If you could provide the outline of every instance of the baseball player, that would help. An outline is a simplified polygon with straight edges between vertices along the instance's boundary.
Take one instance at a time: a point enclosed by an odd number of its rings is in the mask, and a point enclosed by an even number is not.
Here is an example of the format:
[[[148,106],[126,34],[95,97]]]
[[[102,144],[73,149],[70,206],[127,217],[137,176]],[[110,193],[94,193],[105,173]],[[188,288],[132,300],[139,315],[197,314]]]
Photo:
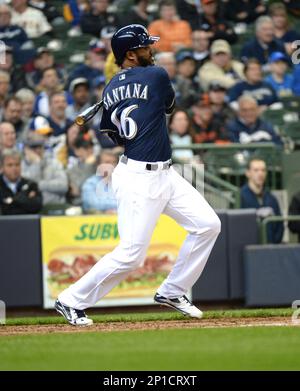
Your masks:
[[[83,311],[96,303],[124,279],[131,272],[143,263],[151,237],[159,216],[163,213],[171,217],[189,232],[173,268],[154,296],[155,302],[172,308],[187,316],[201,319],[202,313],[185,295],[201,275],[220,230],[220,221],[214,211],[197,190],[175,171],[172,166],[170,145],[166,123],[166,114],[171,113],[175,105],[174,91],[167,74],[163,68],[155,66],[151,48],[160,37],[150,36],[144,26],[133,24],[117,30],[112,39],[112,48],[117,64],[122,68],[106,86],[103,93],[104,106],[100,129],[108,132],[124,146],[125,151],[112,174],[112,187],[118,203],[118,225],[120,240],[118,245],[112,252],[107,254],[83,277],[60,294],[55,304],[55,309],[72,325],[89,325],[93,323]]]

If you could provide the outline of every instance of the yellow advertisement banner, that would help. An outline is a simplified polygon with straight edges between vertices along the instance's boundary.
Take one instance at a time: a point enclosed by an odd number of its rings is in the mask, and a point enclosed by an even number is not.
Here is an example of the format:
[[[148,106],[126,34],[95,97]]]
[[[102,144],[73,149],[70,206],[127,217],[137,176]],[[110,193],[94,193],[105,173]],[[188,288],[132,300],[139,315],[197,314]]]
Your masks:
[[[116,247],[119,241],[117,222],[117,215],[98,215],[96,216],[82,216],[42,217],[41,222],[43,273],[44,308],[53,308],[55,299],[59,293],[78,280],[94,266],[97,262],[101,262],[101,258]],[[127,278],[118,285],[104,298],[99,301],[98,306],[113,306],[147,304],[153,304],[153,296],[162,282],[170,272],[175,262],[181,246],[186,236],[186,231],[169,217],[162,215],[159,220],[153,234],[144,264],[136,270],[130,273]]]

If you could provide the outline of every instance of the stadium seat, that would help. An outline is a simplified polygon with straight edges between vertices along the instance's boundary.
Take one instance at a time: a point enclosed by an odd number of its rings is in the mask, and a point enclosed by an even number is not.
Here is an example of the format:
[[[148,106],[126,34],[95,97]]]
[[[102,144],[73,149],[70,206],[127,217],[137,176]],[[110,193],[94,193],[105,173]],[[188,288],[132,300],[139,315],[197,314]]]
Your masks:
[[[300,147],[300,126],[299,122],[294,122],[292,123],[286,123],[283,129],[285,135],[291,139],[295,145],[296,149],[299,149]]]

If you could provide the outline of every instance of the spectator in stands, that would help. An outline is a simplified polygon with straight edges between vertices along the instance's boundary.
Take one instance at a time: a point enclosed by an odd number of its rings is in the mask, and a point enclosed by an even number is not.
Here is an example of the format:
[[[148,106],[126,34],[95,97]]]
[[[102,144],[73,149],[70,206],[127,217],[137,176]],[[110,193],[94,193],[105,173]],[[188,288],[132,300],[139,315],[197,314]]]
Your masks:
[[[196,62],[197,70],[209,59],[209,48],[210,42],[208,37],[207,32],[206,32],[202,30],[196,30],[192,32],[192,42],[193,56]]]
[[[44,142],[45,153],[50,156],[54,159],[56,158],[53,152],[56,145],[62,142],[59,135],[58,137],[52,136],[53,130],[50,125],[48,120],[44,117],[40,116],[36,116],[29,122],[27,134],[25,140],[25,145],[29,137],[30,139],[32,135],[37,135],[41,137],[38,140],[42,139]]]
[[[20,65],[16,65],[14,62],[14,58],[12,48],[5,46],[5,62],[1,64],[0,62],[0,70],[6,72],[10,74],[10,88],[9,92],[14,93],[19,89],[26,86],[27,85],[24,72],[21,67]]]
[[[237,118],[230,122],[227,128],[231,141],[237,143],[246,144],[256,142],[273,142],[278,145],[282,145],[282,142],[280,138],[275,132],[272,125],[259,117],[260,113],[259,107],[256,101],[253,97],[246,95],[239,98],[238,103],[238,114]]]
[[[78,158],[78,164],[77,164],[70,168],[67,172],[69,180],[69,186],[68,199],[71,204],[76,205],[81,205],[81,192],[83,183],[90,177],[95,174],[97,165],[97,157],[94,153],[94,145],[90,136],[87,132],[86,134],[80,136],[75,140],[74,145],[74,150],[75,154]]]
[[[131,24],[140,24],[146,27],[147,29],[148,24],[153,20],[152,15],[147,12],[147,9],[149,1],[147,0],[134,0],[133,4],[134,4],[124,16],[120,15],[119,17],[121,21],[121,25],[124,26]]]
[[[279,3],[274,3],[270,5],[269,12],[272,18],[274,25],[274,31],[275,37],[283,43],[285,47],[286,52],[291,55],[295,49],[293,46],[293,42],[300,39],[300,33],[290,28],[290,24],[287,13],[286,8],[284,4],[277,2]]]
[[[298,192],[293,195],[293,196],[290,204],[288,214],[291,215],[300,215],[300,192]],[[300,244],[300,220],[298,221],[290,221],[288,224],[288,226],[291,232],[297,234],[298,234],[298,240]]]
[[[193,105],[191,110],[192,114],[193,127],[195,131],[193,137],[193,141],[196,143],[210,143],[223,144],[229,142],[227,131],[223,123],[220,127],[219,121],[215,117],[209,99],[208,94],[203,94],[200,100]]]
[[[296,17],[300,17],[300,7],[299,0],[283,0],[283,2],[286,6],[288,11]]]
[[[263,80],[262,66],[258,60],[254,58],[248,61],[245,66],[245,72],[246,80],[238,83],[230,89],[228,94],[231,105],[235,110],[237,107],[237,101],[239,97],[245,94],[250,95],[254,98],[261,107],[261,112],[269,106],[278,101],[278,98],[276,92],[270,84]]]
[[[262,219],[266,218],[266,217],[275,215],[280,216],[281,214],[280,208],[277,200],[265,187],[267,173],[267,169],[265,161],[259,158],[252,157],[248,163],[246,174],[248,181],[241,189],[241,208],[253,208],[257,209],[257,216]],[[267,224],[267,236],[268,242],[276,244],[277,243],[281,243],[284,229],[282,221]]]
[[[47,118],[49,122],[50,126],[53,130],[53,135],[56,136],[66,133],[66,131],[73,122],[72,120],[68,119],[66,115],[67,103],[66,97],[64,92],[58,92],[51,95],[49,100],[50,114]]]
[[[90,89],[91,102],[94,103],[98,102],[102,97],[103,92],[106,84],[106,81],[105,76],[100,76],[94,80],[92,86],[91,91]],[[102,115],[101,109],[94,117],[92,120],[92,127],[96,129],[97,133],[99,128]]]
[[[189,115],[185,110],[181,109],[176,109],[171,115],[169,119],[169,123],[170,141],[173,146],[188,146],[193,143],[193,133],[194,133]],[[191,149],[178,150],[174,150],[172,154],[173,158],[180,161],[190,161],[193,157],[193,153]]]
[[[179,19],[174,1],[170,0],[162,0],[159,6],[159,13],[160,19],[154,21],[149,25],[148,30],[151,35],[160,37],[160,39],[155,46],[155,50],[162,52],[175,52],[182,48],[191,46],[191,35],[192,33],[191,28],[188,22]]]
[[[234,112],[227,102],[226,96],[227,90],[222,84],[216,81],[212,81],[209,85],[208,90],[208,96],[209,100],[213,113],[213,117],[216,122],[220,128],[225,126],[234,118],[235,114]]]
[[[89,87],[89,83],[87,79],[83,78],[77,78],[72,81],[69,88],[69,91],[73,99],[73,103],[67,107],[66,111],[66,115],[68,119],[75,121],[75,120],[79,113],[91,106]]]
[[[237,36],[229,23],[224,19],[222,15],[221,9],[217,0],[202,0],[201,3],[202,8],[202,12],[199,19],[198,24],[194,29],[198,29],[206,31],[211,42],[220,39],[225,40],[231,44],[237,43]]]
[[[270,55],[269,61],[271,74],[266,77],[264,81],[271,85],[274,90],[279,98],[293,95],[293,78],[291,74],[287,73],[289,65],[289,60],[286,55],[280,52],[275,52]]]
[[[293,73],[293,91],[296,96],[300,96],[300,61],[299,63],[295,65]],[[1,98],[1,93],[0,96]]]
[[[18,25],[24,29],[27,34],[29,38],[37,38],[42,36],[53,31],[51,26],[42,12],[29,6],[28,5],[28,0],[12,0],[12,5],[13,9],[12,14],[12,24]]]
[[[25,88],[21,88],[23,89],[18,90],[16,94],[15,95],[22,103],[22,120],[27,124],[32,117],[33,117],[34,113],[35,95],[32,90]]]
[[[191,50],[183,49],[176,53],[177,73],[177,75],[186,80],[190,83],[193,90],[196,96],[199,96],[200,91],[200,87],[197,78],[196,66],[196,62],[194,58],[193,53]]]
[[[199,20],[202,9],[201,3],[200,1],[180,0],[176,0],[176,5],[180,18],[187,21],[190,25],[192,29],[192,30],[196,30],[198,28],[199,24]]]
[[[184,108],[188,108],[195,99],[195,94],[192,88],[192,84],[188,80],[184,79],[176,73],[176,62],[174,53],[170,52],[162,52],[156,55],[156,64],[162,67],[166,70],[168,74],[176,94],[176,101],[177,105]]]
[[[238,0],[240,1],[232,0],[222,0],[225,4],[225,17],[230,20],[236,23],[245,23],[249,24],[254,22],[258,17],[266,14],[267,10],[264,0]]]
[[[7,122],[1,122],[0,125],[0,156],[2,151],[6,149],[14,149],[16,146],[16,132],[14,127],[11,123]]]
[[[210,61],[207,61],[200,69],[198,74],[199,76],[200,84],[203,90],[207,90],[208,86],[211,81],[217,81],[221,83],[224,87],[229,88],[235,85],[239,81],[244,79],[244,65],[237,61],[232,59],[232,55],[230,46],[227,41],[221,40],[217,40],[213,42],[210,51]]]
[[[10,85],[10,76],[7,72],[0,70],[0,120],[4,119],[3,118],[4,112],[4,107],[5,103],[8,98],[9,89]]]
[[[104,72],[105,62],[107,55],[106,48],[104,43],[97,39],[92,39],[89,44],[89,49],[86,55],[85,63],[77,66],[70,74],[68,82],[68,86],[70,85],[71,81],[77,78],[86,78],[89,82],[90,85],[92,85],[93,81],[98,77],[103,75]]]
[[[51,4],[51,1],[39,0],[29,0],[29,6],[38,10],[42,12],[46,17],[49,24],[54,24],[54,25],[62,22],[63,18],[61,14],[57,9],[54,4]]]
[[[105,62],[104,68],[103,70],[106,81],[108,83],[111,79],[120,69],[116,63],[115,58],[111,49],[111,40],[115,30],[113,27],[108,27],[101,30],[101,42],[103,42],[104,43],[107,55]]]
[[[4,4],[0,4],[0,38],[7,46],[11,47],[15,50],[25,49],[29,49],[33,47],[32,42],[29,40],[27,35],[23,28],[15,24],[11,23],[12,14],[12,10],[8,5]]]
[[[61,135],[60,140],[61,142],[57,144],[54,148],[54,155],[57,160],[62,164],[65,169],[72,167],[78,163],[78,159],[75,154],[74,149],[75,142],[80,134],[84,132],[81,129],[76,123],[72,123],[68,128],[65,134]]]
[[[99,163],[96,174],[90,177],[83,183],[82,190],[82,202],[83,208],[86,213],[93,213],[98,212],[108,214],[115,214],[117,211],[117,203],[111,185],[111,175],[114,168],[117,164],[118,160],[116,153],[111,150],[104,150],[99,157]]]
[[[68,187],[68,181],[67,176],[61,164],[46,153],[45,152],[45,141],[43,136],[36,134],[31,134],[28,138],[25,145],[24,152],[25,156],[22,162],[22,175],[26,178],[36,180],[43,196],[44,205],[55,204],[64,204],[66,199],[65,198]]]
[[[107,83],[111,80],[113,76],[119,72],[120,70],[119,66],[116,64],[114,55],[112,51],[107,56],[104,68],[104,72],[105,78]]]
[[[66,77],[65,70],[64,72],[63,66],[56,64],[53,54],[48,48],[44,47],[39,47],[36,52],[35,59],[34,57],[33,66],[35,68],[26,74],[26,79],[29,87],[35,90],[37,86],[41,83],[41,80],[43,76],[43,71],[49,68],[55,68],[57,72],[57,75],[61,83],[64,84]]]
[[[41,80],[39,86],[36,88],[42,91],[37,95],[35,103],[34,112],[38,115],[48,116],[50,112],[50,108],[49,104],[50,96],[57,92],[61,92],[63,89],[63,85],[61,84],[57,70],[53,67],[43,69]],[[69,104],[69,100],[71,103],[71,98],[67,98]]]
[[[81,29],[80,26],[80,21],[83,14],[89,12],[90,8],[90,1],[88,0],[64,0],[64,5],[63,9],[64,19],[71,24],[72,28],[68,31],[68,36],[73,37],[79,36],[82,35]]]
[[[268,59],[270,55],[274,52],[278,52],[286,53],[284,46],[275,36],[274,25],[272,19],[268,16],[262,16],[257,19],[255,26],[256,37],[245,43],[242,49],[241,53],[241,57],[244,62],[251,58],[255,58],[263,65],[267,64]]]
[[[100,37],[101,31],[104,27],[110,26],[119,27],[120,23],[117,15],[112,13],[108,12],[109,0],[91,0],[91,7],[90,11],[84,13],[81,18],[80,22],[82,31],[84,33],[93,35],[98,38]]]
[[[22,102],[16,96],[12,96],[6,100],[4,107],[4,110],[3,121],[12,123],[14,125],[17,135],[17,139],[20,140],[24,137],[25,125],[24,121],[22,119]]]
[[[0,159],[1,166],[0,185],[0,214],[5,215],[9,215],[32,214],[39,213],[42,208],[42,196],[36,183],[21,176],[21,156],[18,151],[11,149],[7,149],[2,152]]]
[[[101,30],[100,39],[100,40],[104,45],[107,54],[111,52],[111,40],[113,36],[116,31],[116,28],[112,26],[107,26]]]

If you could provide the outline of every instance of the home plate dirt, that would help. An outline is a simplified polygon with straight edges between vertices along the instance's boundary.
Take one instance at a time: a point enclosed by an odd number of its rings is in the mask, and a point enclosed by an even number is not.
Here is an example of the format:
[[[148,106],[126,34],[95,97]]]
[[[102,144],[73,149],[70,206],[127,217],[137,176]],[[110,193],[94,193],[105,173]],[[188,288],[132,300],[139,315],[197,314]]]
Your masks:
[[[75,327],[67,324],[51,325],[40,325],[0,326],[0,336],[39,334],[60,333],[83,332],[101,332],[120,331],[143,330],[149,330],[198,328],[241,327],[270,326],[298,326],[293,324],[290,317],[251,318],[227,318],[194,320],[162,321],[127,322],[120,322],[98,323],[88,327]]]

